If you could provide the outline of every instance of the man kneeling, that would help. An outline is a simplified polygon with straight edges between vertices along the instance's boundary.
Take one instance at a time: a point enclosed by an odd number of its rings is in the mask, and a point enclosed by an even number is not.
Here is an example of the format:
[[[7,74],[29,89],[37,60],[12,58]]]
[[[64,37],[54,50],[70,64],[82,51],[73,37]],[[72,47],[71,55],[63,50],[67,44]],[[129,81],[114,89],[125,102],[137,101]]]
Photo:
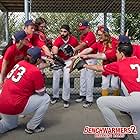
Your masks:
[[[97,104],[104,117],[105,120],[108,126],[113,127],[120,127],[121,125],[114,113],[112,109],[116,109],[120,111],[129,112],[132,118],[133,125],[135,125],[137,129],[137,134],[134,135],[135,139],[136,139],[140,140],[140,73],[140,58],[139,60],[136,56],[132,56],[133,50],[133,48],[131,44],[124,43],[120,43],[116,54],[118,61],[104,66],[90,65],[85,64],[84,67],[94,70],[104,71],[105,72],[109,74],[113,74],[120,77],[121,81],[121,86],[125,95],[126,96],[107,96],[101,97],[97,99]]]
[[[41,132],[45,130],[45,128],[44,127],[40,127],[40,124],[48,108],[50,99],[49,95],[46,93],[45,84],[43,76],[37,66],[41,61],[41,51],[39,48],[35,47],[27,50],[27,56],[25,60],[21,61],[15,65],[11,71],[9,72],[3,85],[3,87],[2,91],[0,95],[0,111],[2,118],[0,121],[0,133],[3,133],[16,128],[18,125],[18,115],[20,114],[25,115],[34,112],[34,114],[32,118],[27,124],[25,131],[26,132],[30,134],[37,132]]]

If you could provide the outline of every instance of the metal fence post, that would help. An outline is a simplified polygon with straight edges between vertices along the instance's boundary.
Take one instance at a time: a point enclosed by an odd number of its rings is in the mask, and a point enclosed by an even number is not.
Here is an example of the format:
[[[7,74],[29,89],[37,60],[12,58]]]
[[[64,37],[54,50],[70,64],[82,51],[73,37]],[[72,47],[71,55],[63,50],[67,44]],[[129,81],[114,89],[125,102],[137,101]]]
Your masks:
[[[104,26],[107,27],[107,13],[104,13]]]
[[[24,0],[24,9],[25,17],[25,21],[29,19],[29,5],[27,4],[29,4],[28,0]]]
[[[32,0],[29,0],[30,9],[29,12],[29,17],[31,20],[32,10]]]
[[[8,26],[8,12],[5,12],[4,16],[5,18],[4,17],[5,25],[4,23],[5,33],[5,40],[8,44],[9,39],[9,35]]]
[[[121,27],[120,34],[122,34],[123,35],[125,31],[125,0],[121,0],[121,18],[120,29]]]

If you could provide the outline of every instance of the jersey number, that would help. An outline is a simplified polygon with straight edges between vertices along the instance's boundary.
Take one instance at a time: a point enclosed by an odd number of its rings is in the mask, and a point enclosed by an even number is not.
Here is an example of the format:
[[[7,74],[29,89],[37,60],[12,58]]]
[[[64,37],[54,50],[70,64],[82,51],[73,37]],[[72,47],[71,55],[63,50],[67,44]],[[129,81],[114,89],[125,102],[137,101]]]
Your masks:
[[[11,80],[15,82],[19,82],[22,77],[26,71],[26,69],[24,67],[20,66],[18,65],[20,64],[16,64],[12,70],[8,73],[7,78],[10,79],[11,77]],[[16,70],[17,70],[19,71],[15,74],[17,75],[13,75]]]
[[[133,70],[137,69],[138,71],[138,77],[136,79],[137,82],[140,82],[140,65],[138,64],[131,64],[130,66],[132,70]]]

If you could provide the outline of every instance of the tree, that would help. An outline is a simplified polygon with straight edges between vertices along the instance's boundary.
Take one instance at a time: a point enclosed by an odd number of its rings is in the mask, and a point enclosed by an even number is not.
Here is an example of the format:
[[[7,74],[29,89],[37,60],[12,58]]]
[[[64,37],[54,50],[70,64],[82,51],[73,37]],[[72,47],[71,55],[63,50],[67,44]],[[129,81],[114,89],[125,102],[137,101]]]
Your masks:
[[[47,20],[48,24],[48,28],[49,28],[47,32],[47,35],[52,38],[54,39],[59,33],[60,28],[62,24],[69,24],[69,25],[71,29],[71,33],[76,36],[79,37],[79,33],[78,28],[79,22],[84,19],[85,21],[85,19],[89,21],[90,21],[91,26],[93,29],[97,26],[98,22],[99,21],[95,20],[98,16],[98,14],[88,13],[32,13],[32,18],[34,19],[40,16],[44,17]]]
[[[139,29],[140,25],[140,14],[126,14],[125,17],[125,32],[128,28],[129,30],[129,36],[132,37],[132,40],[136,40],[140,41],[140,27]],[[112,14],[112,19],[113,17],[112,22],[112,24],[114,27],[113,31],[117,34],[120,34],[120,24],[121,18],[120,14]]]

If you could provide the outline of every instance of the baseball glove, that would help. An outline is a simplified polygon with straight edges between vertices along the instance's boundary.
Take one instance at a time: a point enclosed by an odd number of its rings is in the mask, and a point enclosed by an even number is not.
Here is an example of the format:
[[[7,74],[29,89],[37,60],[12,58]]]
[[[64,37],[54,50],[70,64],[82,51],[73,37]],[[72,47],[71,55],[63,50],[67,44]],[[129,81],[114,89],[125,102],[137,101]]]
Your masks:
[[[83,66],[85,66],[83,65],[88,63],[83,59],[79,57],[75,59],[72,63],[70,67],[70,72],[71,72],[76,69],[79,71],[80,70],[84,68]]]
[[[74,51],[73,47],[69,44],[65,44],[63,45],[58,49],[60,50],[66,55],[71,57],[72,55],[73,57]]]
[[[50,64],[51,69],[56,70],[61,69],[66,66],[66,65],[63,59],[56,55],[53,55],[53,57],[54,63],[52,64]]]

